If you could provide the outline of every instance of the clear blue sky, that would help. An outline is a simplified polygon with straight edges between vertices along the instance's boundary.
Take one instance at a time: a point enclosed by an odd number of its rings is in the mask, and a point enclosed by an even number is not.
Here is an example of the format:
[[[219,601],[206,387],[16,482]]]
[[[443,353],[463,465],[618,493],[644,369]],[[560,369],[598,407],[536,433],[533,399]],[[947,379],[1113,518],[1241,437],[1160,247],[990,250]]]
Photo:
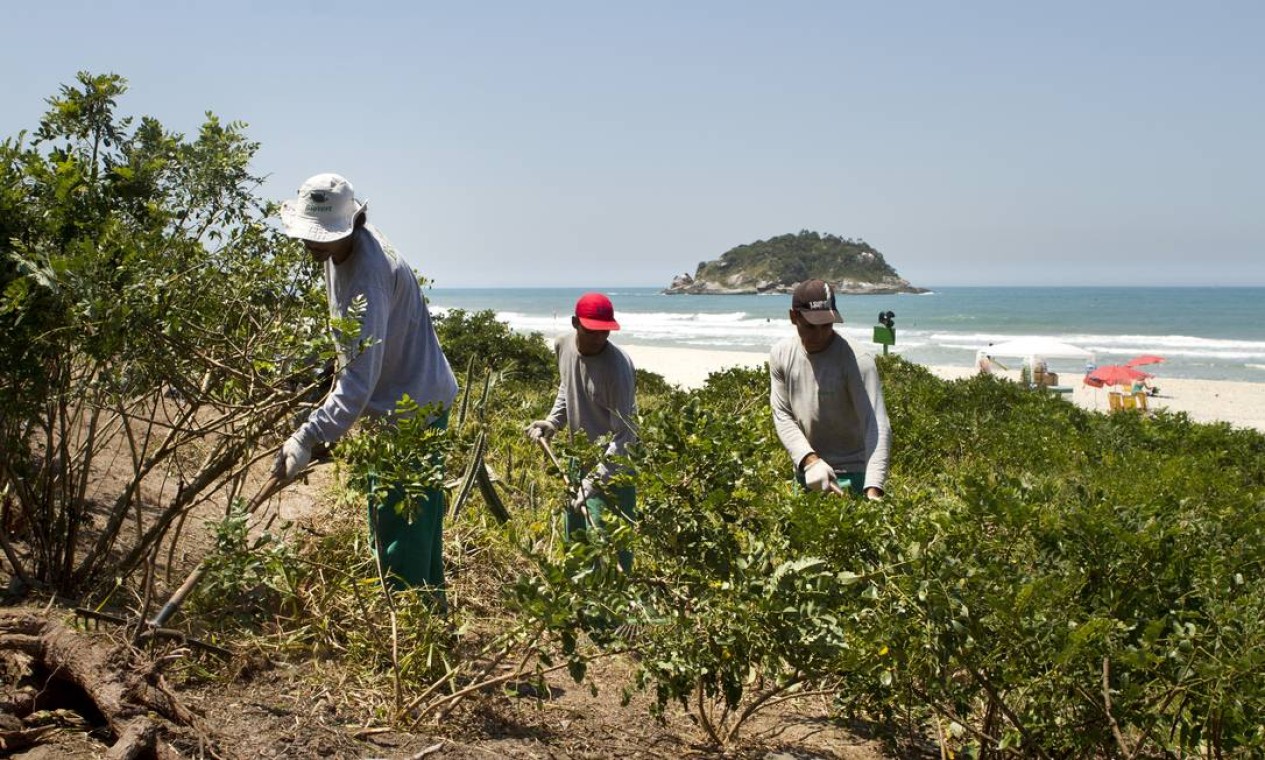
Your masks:
[[[1265,284],[1265,2],[685,2],[678,0],[623,2],[116,2],[46,0],[9,13],[0,35],[3,93],[0,136],[35,127],[49,96],[81,70],[119,73],[131,84],[120,111],[154,116],[171,129],[195,131],[204,111],[248,122],[267,196],[288,198],[307,175],[323,171],[343,172],[371,202],[371,218],[437,286],[658,286],[739,244],[806,229],[866,239],[915,285]]]

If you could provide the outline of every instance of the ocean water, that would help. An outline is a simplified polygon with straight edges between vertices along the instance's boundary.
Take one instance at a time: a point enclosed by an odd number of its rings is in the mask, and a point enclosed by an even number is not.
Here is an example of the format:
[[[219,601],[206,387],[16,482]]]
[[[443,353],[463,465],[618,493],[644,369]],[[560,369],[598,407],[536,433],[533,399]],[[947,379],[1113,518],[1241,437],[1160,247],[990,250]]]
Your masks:
[[[1141,353],[1163,356],[1166,362],[1146,367],[1161,383],[1163,377],[1265,382],[1265,288],[1120,288],[952,287],[921,295],[839,297],[839,308],[846,322],[837,328],[849,338],[882,354],[883,347],[870,342],[879,312],[893,311],[897,343],[888,350],[922,364],[973,366],[976,351],[993,343],[1028,336],[1049,337],[1092,351],[1096,365],[1121,363]],[[705,296],[663,295],[658,288],[618,288],[597,289],[611,297],[622,329],[614,339],[623,343],[766,353],[775,341],[793,332],[787,317],[790,299],[788,295]],[[569,330],[573,305],[585,289],[472,289],[438,288],[427,291],[433,309],[492,310],[515,330],[553,335]],[[1049,369],[1062,373],[1084,373],[1085,361],[1050,359]]]

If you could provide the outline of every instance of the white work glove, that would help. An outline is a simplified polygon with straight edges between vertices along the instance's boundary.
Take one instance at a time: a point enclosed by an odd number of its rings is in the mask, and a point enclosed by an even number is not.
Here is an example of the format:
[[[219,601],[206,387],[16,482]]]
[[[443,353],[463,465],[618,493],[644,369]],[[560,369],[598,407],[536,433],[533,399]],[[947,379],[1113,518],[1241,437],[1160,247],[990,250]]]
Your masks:
[[[573,512],[580,513],[587,507],[587,502],[596,492],[593,482],[588,478],[584,478],[581,482],[576,495],[572,503]]]
[[[555,426],[551,423],[545,420],[540,420],[532,422],[526,429],[525,432],[528,439],[534,442],[541,440],[548,441],[555,434],[556,430]]]
[[[304,444],[297,433],[285,441],[278,452],[273,471],[273,475],[286,481],[292,480],[304,470],[310,461],[311,457],[311,446]]]
[[[835,483],[835,474],[833,469],[826,461],[819,458],[805,468],[804,473],[805,484],[809,490],[825,492],[831,490],[831,485]]]

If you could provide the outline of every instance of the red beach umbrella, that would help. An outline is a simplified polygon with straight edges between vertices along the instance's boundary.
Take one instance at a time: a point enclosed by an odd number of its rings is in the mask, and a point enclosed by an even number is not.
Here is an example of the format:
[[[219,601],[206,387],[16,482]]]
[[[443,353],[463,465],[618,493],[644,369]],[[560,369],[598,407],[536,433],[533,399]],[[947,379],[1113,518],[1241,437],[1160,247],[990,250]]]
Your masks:
[[[1148,378],[1152,375],[1130,366],[1120,365],[1105,365],[1096,368],[1087,374],[1084,379],[1084,384],[1100,388],[1104,385],[1130,385],[1135,380]]]
[[[1123,364],[1128,367],[1134,367],[1165,362],[1165,358],[1161,356],[1148,354],[1145,354],[1131,358]]]

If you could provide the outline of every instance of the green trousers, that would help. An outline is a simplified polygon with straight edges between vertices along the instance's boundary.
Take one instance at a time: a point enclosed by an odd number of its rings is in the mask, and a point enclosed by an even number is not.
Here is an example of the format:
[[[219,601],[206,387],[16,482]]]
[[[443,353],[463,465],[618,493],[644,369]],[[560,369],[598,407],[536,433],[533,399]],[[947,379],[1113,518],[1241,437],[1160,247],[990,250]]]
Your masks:
[[[445,584],[442,554],[444,514],[446,510],[446,497],[441,487],[426,489],[416,503],[416,515],[411,523],[397,513],[396,507],[404,503],[406,496],[401,485],[392,484],[379,504],[372,494],[376,489],[376,475],[371,472],[368,517],[371,538],[386,577],[395,588],[415,586],[430,589],[441,608],[445,605]],[[432,422],[432,427],[443,429],[447,427],[447,413]]]
[[[636,514],[636,491],[634,486],[625,486],[598,492],[586,501],[586,506],[594,527],[600,530],[604,525],[607,514],[612,512],[619,517],[630,522],[634,521]],[[565,534],[568,540],[572,540],[573,535],[578,531],[591,529],[582,513],[569,509],[566,512]],[[619,565],[626,573],[632,570],[633,557],[630,550],[620,550],[618,554]]]

